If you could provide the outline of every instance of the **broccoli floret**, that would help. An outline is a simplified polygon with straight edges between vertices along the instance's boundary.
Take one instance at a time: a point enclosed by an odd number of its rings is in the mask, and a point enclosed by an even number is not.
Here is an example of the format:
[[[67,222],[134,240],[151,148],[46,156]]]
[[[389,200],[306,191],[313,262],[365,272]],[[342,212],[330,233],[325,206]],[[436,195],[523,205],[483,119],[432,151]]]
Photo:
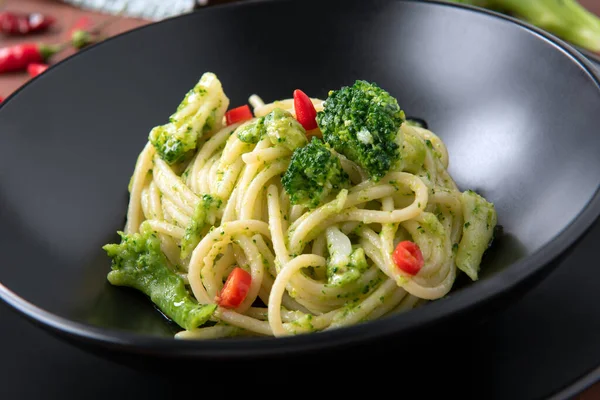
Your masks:
[[[251,122],[239,128],[237,134],[240,140],[247,143],[257,143],[266,134],[273,145],[280,145],[285,147],[292,151],[299,147],[303,146],[307,143],[306,132],[300,123],[294,118],[292,114],[280,108],[275,108],[270,113],[263,117],[258,118]]]
[[[149,296],[153,303],[168,317],[184,329],[189,330],[196,328],[204,324],[212,315],[216,308],[214,304],[201,305],[188,292],[181,277],[169,269],[166,258],[160,248],[160,242],[155,233],[143,224],[141,232],[129,235],[119,232],[121,239],[121,244],[107,244],[103,248],[112,259],[112,270],[107,277],[110,283],[117,286],[127,286],[138,290]]]
[[[181,258],[183,259],[187,258],[200,241],[207,231],[206,227],[212,225],[216,222],[216,218],[215,213],[222,204],[221,200],[210,195],[203,195],[197,205],[193,216],[189,225],[186,230],[181,242]]]
[[[405,118],[405,114],[400,108],[395,98],[374,83],[358,80],[351,86],[346,86],[336,91],[330,91],[328,97],[324,103],[324,110],[317,113],[317,122],[326,142],[337,151],[356,163],[366,172],[372,180],[377,181],[391,169],[399,166],[400,160],[399,145],[402,141],[399,129]]]
[[[292,204],[301,204],[314,209],[325,200],[327,196],[338,190],[348,187],[349,183],[349,175],[342,169],[340,159],[319,139],[314,137],[308,145],[296,149],[292,155],[290,163],[282,178],[282,185],[289,196]]]
[[[327,265],[327,270],[328,284],[336,286],[343,286],[358,279],[368,266],[365,255],[364,249],[359,247],[354,249],[349,238],[336,226],[331,226],[326,229],[326,237],[329,254]]]
[[[168,123],[154,128],[150,131],[149,139],[162,159],[170,165],[184,160],[196,149],[198,137],[205,133],[221,128],[224,114],[229,104],[229,100],[224,93],[221,84],[214,73],[205,73],[193,89],[188,92],[176,111],[170,118]]]
[[[600,18],[587,10],[575,0],[449,0],[454,2],[472,5],[497,11],[519,18],[551,33],[573,44],[594,52],[600,51]]]

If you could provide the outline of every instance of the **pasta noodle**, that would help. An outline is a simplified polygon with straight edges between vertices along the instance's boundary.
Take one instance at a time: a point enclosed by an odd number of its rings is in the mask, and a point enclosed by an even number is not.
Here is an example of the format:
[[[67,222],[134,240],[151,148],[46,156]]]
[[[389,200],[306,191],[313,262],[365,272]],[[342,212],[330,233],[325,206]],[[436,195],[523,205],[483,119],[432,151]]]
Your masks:
[[[461,192],[448,172],[449,156],[443,141],[429,129],[403,122],[398,133],[405,144],[424,150],[422,164],[415,166],[405,166],[390,171],[379,181],[370,180],[360,166],[340,154],[341,166],[353,183],[313,209],[291,203],[282,184],[282,176],[289,166],[293,151],[264,137],[254,144],[241,141],[236,132],[278,107],[295,116],[294,99],[285,99],[266,104],[256,94],[249,97],[254,116],[250,120],[228,125],[224,119],[199,135],[197,148],[187,159],[169,164],[149,141],[140,153],[132,176],[125,234],[139,233],[144,225],[155,232],[171,269],[185,278],[186,287],[198,304],[215,304],[226,279],[236,265],[251,274],[251,282],[245,299],[235,308],[217,307],[207,324],[175,334],[178,339],[210,339],[243,335],[285,336],[348,326],[406,311],[449,294],[460,268],[459,256],[477,270],[479,259],[472,263],[470,250],[482,240],[490,241],[490,225],[495,226],[495,213],[486,226],[471,222],[477,231],[466,236],[466,218],[471,221],[476,211],[464,208],[475,204],[467,198],[469,192]],[[367,265],[358,278],[344,285],[333,285],[327,278],[327,266],[332,255],[331,241],[340,234],[349,239],[352,249],[363,249]],[[397,267],[393,253],[398,243],[407,239],[417,244],[425,262],[417,274],[411,276]],[[206,195],[218,200],[217,205],[204,209],[203,220],[209,221],[204,233],[183,258],[190,224],[197,223],[197,213]],[[317,111],[323,110],[323,99],[310,99]],[[186,114],[194,113],[187,105]]]

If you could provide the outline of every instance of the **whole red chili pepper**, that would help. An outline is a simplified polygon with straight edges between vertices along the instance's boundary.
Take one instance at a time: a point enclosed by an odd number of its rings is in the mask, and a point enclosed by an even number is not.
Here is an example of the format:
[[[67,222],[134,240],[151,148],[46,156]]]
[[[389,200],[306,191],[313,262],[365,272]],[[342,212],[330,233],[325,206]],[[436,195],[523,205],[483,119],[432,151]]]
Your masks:
[[[53,55],[60,51],[65,46],[59,45],[48,45],[32,43],[24,43],[6,47],[0,49],[0,73],[12,71],[16,71],[25,70],[30,63],[44,63]]]
[[[39,13],[21,13],[5,11],[0,13],[0,32],[10,35],[25,35],[31,33],[44,31],[55,23],[56,19],[53,17]]]
[[[49,64],[39,63],[32,63],[27,66],[27,70],[28,74],[32,77],[34,77],[42,73],[49,68]]]

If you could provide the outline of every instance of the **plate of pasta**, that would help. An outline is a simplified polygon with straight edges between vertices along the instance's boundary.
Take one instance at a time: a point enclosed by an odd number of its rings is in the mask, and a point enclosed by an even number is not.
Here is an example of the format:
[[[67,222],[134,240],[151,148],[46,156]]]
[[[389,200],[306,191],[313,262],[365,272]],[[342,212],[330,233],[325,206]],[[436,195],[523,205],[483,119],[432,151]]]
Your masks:
[[[450,156],[442,140],[419,123],[408,119],[395,98],[377,84],[363,80],[329,91],[327,99],[312,98],[298,88],[291,97],[266,104],[256,93],[249,97],[249,104],[232,107],[217,74],[207,71],[186,94],[166,123],[154,127],[137,161],[129,186],[128,218],[119,242],[104,246],[113,263],[108,279],[112,285],[132,287],[148,295],[156,306],[182,329],[177,338],[213,338],[246,335],[281,336],[333,329],[393,314],[448,295],[459,272],[477,281],[482,257],[492,243],[498,218],[494,205],[472,190],[460,191],[447,169]]]
[[[489,315],[511,303],[554,269],[600,216],[599,177],[600,80],[592,66],[572,47],[522,22],[470,6],[414,1],[333,1],[311,7],[309,1],[286,0],[215,6],[145,26],[99,43],[63,61],[19,89],[0,105],[0,248],[0,298],[40,325],[74,342],[93,346],[104,354],[134,354],[143,359],[237,358],[341,349],[346,345],[366,343],[376,348],[383,339],[404,340],[465,328]],[[317,8],[323,24],[307,27]]]

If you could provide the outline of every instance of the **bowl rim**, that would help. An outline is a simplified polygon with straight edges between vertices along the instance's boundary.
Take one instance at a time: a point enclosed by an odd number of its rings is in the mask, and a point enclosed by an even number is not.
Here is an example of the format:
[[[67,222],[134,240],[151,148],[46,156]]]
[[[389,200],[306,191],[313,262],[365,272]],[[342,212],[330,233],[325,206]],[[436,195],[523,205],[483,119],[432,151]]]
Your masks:
[[[490,301],[513,289],[547,268],[581,240],[600,216],[600,194],[598,186],[588,202],[562,231],[533,253],[511,264],[490,278],[464,288],[459,292],[451,293],[442,301],[431,302],[417,312],[411,312],[341,328],[301,335],[275,338],[271,337],[233,338],[205,340],[180,340],[170,337],[159,337],[100,327],[72,320],[47,311],[16,294],[0,282],[0,299],[6,303],[31,322],[55,333],[109,349],[154,356],[197,358],[195,357],[246,358],[293,353],[359,343],[400,332],[408,332],[430,326],[476,308],[478,303]],[[536,36],[564,54],[584,71],[600,91],[600,73],[586,57],[572,45],[557,37],[524,21],[494,11],[463,4],[445,2],[441,0],[385,0],[391,2],[419,3],[426,7],[446,7],[460,9],[474,14],[510,22]],[[217,5],[197,11],[167,18],[141,26],[111,37],[60,61],[48,69],[53,69],[86,52],[138,31],[154,28],[174,20],[193,18],[199,13],[207,13],[226,8],[269,7],[276,3],[293,2],[297,0],[250,0],[246,2],[236,2]],[[43,78],[44,74],[30,80],[12,93],[0,104],[0,109],[21,91],[38,79]]]

